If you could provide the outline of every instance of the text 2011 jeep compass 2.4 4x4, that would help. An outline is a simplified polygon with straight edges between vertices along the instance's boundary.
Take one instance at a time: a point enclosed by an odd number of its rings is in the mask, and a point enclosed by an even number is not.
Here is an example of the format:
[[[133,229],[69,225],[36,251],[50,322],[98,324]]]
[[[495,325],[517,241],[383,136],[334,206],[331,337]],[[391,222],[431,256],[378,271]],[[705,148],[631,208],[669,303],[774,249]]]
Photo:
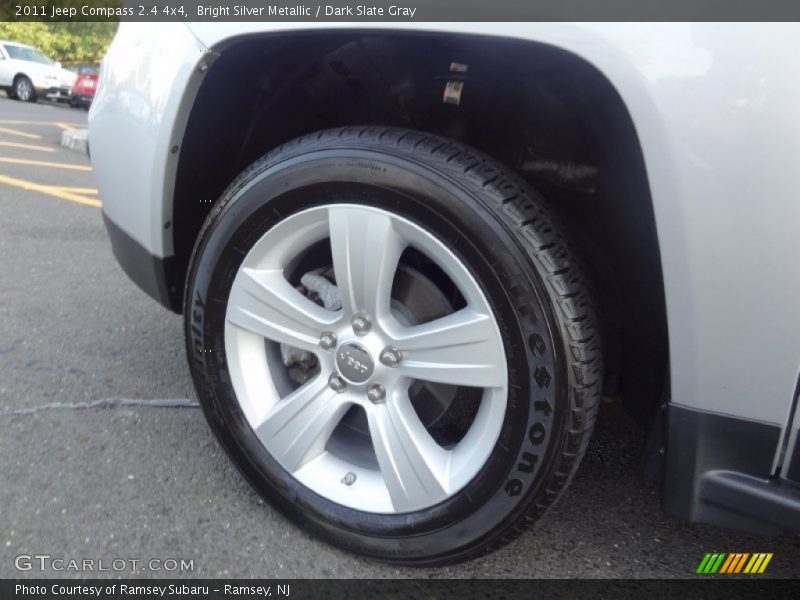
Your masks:
[[[800,353],[800,201],[800,79],[791,75],[800,57],[797,26],[770,24],[370,24],[369,28],[268,23],[123,24],[105,60],[90,118],[90,152],[116,257],[134,281],[163,305],[183,314],[190,370],[208,422],[231,458],[259,493],[297,521],[334,543],[365,555],[412,564],[435,564],[469,557],[507,542],[548,509],[569,484],[590,438],[601,394],[615,395],[650,434],[644,463],[662,479],[665,509],[684,518],[763,532],[800,529],[800,452],[796,399]]]

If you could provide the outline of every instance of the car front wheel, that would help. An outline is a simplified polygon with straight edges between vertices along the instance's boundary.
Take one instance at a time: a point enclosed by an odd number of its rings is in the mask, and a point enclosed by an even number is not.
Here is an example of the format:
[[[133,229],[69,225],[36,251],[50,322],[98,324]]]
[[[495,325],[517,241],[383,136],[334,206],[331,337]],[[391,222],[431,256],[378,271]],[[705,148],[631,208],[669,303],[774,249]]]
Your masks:
[[[20,76],[15,80],[13,88],[14,90],[14,96],[19,100],[25,102],[35,102],[37,98],[34,87],[30,79],[25,76]]]
[[[194,250],[186,292],[185,321],[188,357],[197,392],[208,421],[235,464],[263,496],[299,522],[341,547],[383,560],[409,564],[440,564],[466,558],[508,542],[553,503],[572,477],[585,448],[596,414],[602,368],[593,308],[582,272],[562,231],[536,192],[504,167],[465,145],[437,136],[401,129],[364,127],[322,131],[285,144],[252,165],[228,189],[209,214]]]

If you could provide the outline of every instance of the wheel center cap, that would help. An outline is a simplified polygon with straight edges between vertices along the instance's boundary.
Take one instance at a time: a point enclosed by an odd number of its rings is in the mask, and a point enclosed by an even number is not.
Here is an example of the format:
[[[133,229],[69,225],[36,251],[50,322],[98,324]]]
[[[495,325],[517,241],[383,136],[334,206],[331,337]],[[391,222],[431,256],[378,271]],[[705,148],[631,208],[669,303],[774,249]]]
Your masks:
[[[350,342],[340,346],[336,354],[336,361],[337,367],[341,375],[346,379],[354,383],[362,383],[367,381],[372,375],[374,371],[374,362],[372,357],[368,351],[358,343]]]

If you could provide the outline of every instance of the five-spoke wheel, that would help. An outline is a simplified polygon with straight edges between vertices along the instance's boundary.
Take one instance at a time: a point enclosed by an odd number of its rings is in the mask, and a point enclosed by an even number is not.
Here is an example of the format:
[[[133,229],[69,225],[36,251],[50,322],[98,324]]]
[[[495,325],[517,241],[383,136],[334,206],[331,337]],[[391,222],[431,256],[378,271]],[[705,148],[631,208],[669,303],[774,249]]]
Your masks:
[[[406,219],[375,207],[343,204],[308,209],[286,219],[266,233],[247,254],[232,286],[227,306],[225,348],[237,398],[248,421],[276,461],[307,487],[338,503],[367,512],[408,512],[438,504],[462,488],[480,469],[496,443],[505,414],[507,369],[502,341],[490,305],[469,270],[440,240]],[[464,306],[432,321],[409,325],[403,307],[392,308],[392,289],[403,252],[411,246],[441,269],[466,301]],[[431,435],[413,405],[409,391],[418,381],[481,389],[480,405],[464,437],[452,447],[443,447]],[[332,260],[332,284],[338,293],[340,308],[332,311],[314,302],[288,280],[292,265],[321,240],[328,240]],[[315,355],[318,373],[302,385],[283,394],[279,375],[269,367],[269,343],[282,344]],[[355,408],[364,412],[375,457],[375,467],[363,459],[363,446],[357,432],[339,426],[346,413]],[[332,450],[329,441],[334,434],[339,437]],[[348,484],[341,482],[350,473]]]

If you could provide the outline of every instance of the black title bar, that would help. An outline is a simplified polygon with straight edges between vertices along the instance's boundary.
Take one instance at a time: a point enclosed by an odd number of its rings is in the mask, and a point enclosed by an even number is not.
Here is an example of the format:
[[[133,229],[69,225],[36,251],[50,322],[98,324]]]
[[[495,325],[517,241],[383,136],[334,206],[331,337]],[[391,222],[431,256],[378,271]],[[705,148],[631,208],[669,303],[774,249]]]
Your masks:
[[[570,21],[800,21],[800,0],[388,0],[357,1],[339,0],[311,1],[293,0],[222,0],[210,1],[188,0],[0,0],[0,20],[53,22],[62,21],[121,21],[160,22],[171,21],[243,22],[271,21],[276,22],[484,22],[519,21],[527,22]]]

